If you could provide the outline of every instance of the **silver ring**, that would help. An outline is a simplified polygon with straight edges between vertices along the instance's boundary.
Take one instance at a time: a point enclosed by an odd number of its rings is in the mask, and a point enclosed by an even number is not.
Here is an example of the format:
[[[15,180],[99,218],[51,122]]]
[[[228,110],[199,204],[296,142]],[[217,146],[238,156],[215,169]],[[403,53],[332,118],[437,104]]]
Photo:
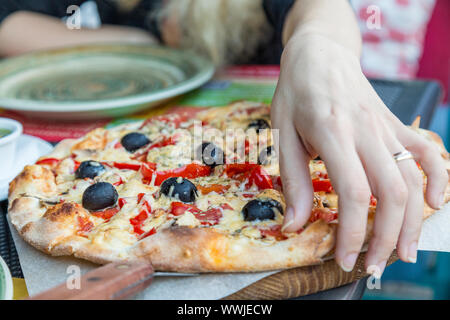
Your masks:
[[[414,159],[412,153],[407,150],[403,150],[403,151],[393,154],[394,159],[397,163],[398,162],[403,160]]]

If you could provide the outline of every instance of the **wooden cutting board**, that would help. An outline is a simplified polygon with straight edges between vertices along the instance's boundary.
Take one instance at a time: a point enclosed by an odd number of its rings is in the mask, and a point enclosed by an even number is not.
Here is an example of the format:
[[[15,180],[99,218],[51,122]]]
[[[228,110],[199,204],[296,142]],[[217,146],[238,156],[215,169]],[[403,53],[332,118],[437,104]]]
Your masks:
[[[329,260],[320,265],[303,267],[286,270],[269,276],[258,281],[246,287],[235,293],[224,298],[226,300],[236,300],[247,299],[251,300],[286,299],[295,298],[338,287],[355,281],[367,276],[364,266],[365,253],[361,253],[352,272],[346,273],[338,266],[334,260]],[[395,250],[388,261],[388,266],[399,259]]]

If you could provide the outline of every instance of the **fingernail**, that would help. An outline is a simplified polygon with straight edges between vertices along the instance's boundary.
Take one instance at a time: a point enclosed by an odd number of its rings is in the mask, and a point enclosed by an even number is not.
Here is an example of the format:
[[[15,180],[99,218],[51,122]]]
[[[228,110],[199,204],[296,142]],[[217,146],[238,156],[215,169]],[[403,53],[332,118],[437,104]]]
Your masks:
[[[408,249],[408,261],[412,263],[416,263],[417,259],[417,251],[418,245],[417,241],[413,241],[415,242],[411,243]]]
[[[284,230],[294,223],[294,210],[292,207],[288,207],[285,214],[283,226],[282,225],[281,231],[284,232]]]
[[[356,262],[357,256],[358,258],[358,253],[350,253],[345,257],[341,263],[341,268],[346,272],[351,272],[353,269]]]
[[[384,271],[387,261],[383,261],[375,265],[371,265],[367,268],[366,273],[370,274],[376,278],[376,279],[380,279]]]

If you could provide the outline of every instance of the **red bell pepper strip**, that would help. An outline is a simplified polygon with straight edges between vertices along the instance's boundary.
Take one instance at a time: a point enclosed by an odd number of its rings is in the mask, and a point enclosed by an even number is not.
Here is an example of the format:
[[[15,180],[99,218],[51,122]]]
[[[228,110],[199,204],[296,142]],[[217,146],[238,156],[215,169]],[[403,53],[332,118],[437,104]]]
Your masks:
[[[220,207],[224,210],[235,210],[228,204],[221,204]]]
[[[376,206],[377,204],[377,199],[372,195],[371,194],[370,202],[370,206]]]
[[[159,142],[153,144],[149,147],[147,151],[150,150],[157,148],[160,148],[171,145],[175,145],[176,143],[175,137],[165,137],[167,138],[163,138],[163,140]]]
[[[328,209],[317,208],[313,209],[309,220],[310,222],[314,222],[320,219],[321,219],[328,223],[338,218],[338,213],[335,211]]]
[[[224,173],[229,177],[232,178],[236,177],[241,174],[247,173],[253,170],[258,167],[261,167],[257,164],[253,164],[247,163],[241,164],[237,163],[239,164],[226,164],[224,169]]]
[[[120,205],[117,207],[109,208],[102,211],[92,212],[92,215],[99,217],[107,221],[109,221],[116,213],[120,211],[121,208]]]
[[[114,186],[119,186],[123,184],[124,183],[122,178],[120,177],[119,176],[119,181],[113,183]]]
[[[137,197],[137,202],[138,204],[141,203],[142,200],[145,195],[145,193],[139,193]],[[148,212],[151,213],[152,211],[150,204],[149,205],[148,201],[144,201],[144,204]]]
[[[246,187],[249,188],[254,184],[258,187],[259,190],[272,189],[274,188],[273,185],[271,178],[265,170],[260,166],[259,166],[253,170],[252,171],[250,175],[248,183],[247,183]]]
[[[229,177],[241,181],[248,180],[246,187],[249,188],[254,184],[261,190],[268,189],[273,189],[273,183],[270,177],[263,167],[257,164],[229,164],[225,166],[224,173]]]
[[[78,225],[79,225],[78,229],[77,234],[84,237],[88,237],[87,236],[86,234],[92,230],[94,226],[94,224],[86,217],[78,216]]]
[[[156,229],[154,228],[152,228],[152,229],[140,235],[139,240],[141,240],[150,236],[156,233]]]
[[[269,236],[273,237],[277,240],[279,241],[282,240],[286,240],[288,237],[283,234],[281,230],[282,226],[280,225],[275,225],[268,228],[263,228],[259,229],[262,236],[265,238]]]
[[[218,208],[211,208],[209,210],[195,214],[195,216],[199,221],[200,219],[201,224],[207,226],[212,226],[218,224],[220,219],[222,216],[222,210]]]
[[[121,210],[123,207],[127,202],[124,198],[119,198],[118,201],[118,205]]]
[[[140,169],[141,165],[142,164],[124,163],[114,162],[112,166],[120,170],[132,170],[137,171]]]
[[[52,158],[45,158],[47,159],[43,159],[36,162],[36,165],[48,165],[52,166],[56,165],[61,161],[60,159]]]
[[[204,186],[198,185],[197,188],[200,192],[204,195],[208,194],[212,192],[217,192],[215,193],[221,194],[225,193],[231,186],[222,185],[218,184],[210,184],[212,185]]]
[[[137,197],[137,203],[139,204],[144,196],[145,196],[145,193],[139,193]]]
[[[198,213],[202,211],[194,205],[187,204],[180,202],[172,202],[171,204],[170,213],[174,215],[174,216],[178,216],[182,215],[187,211],[193,213]]]
[[[156,175],[155,180],[155,186],[159,186],[164,181],[169,178],[174,177],[180,177],[188,179],[192,179],[196,178],[210,175],[211,169],[209,166],[196,164],[192,163],[179,168],[174,169],[165,171],[159,171],[157,172],[150,168],[144,166],[140,169],[143,176],[143,183],[149,183],[152,181],[153,175]]]
[[[333,188],[331,184],[330,180],[326,179],[313,179],[312,181],[314,192],[319,192],[323,191],[324,192],[328,192],[328,193],[333,191]]]
[[[144,221],[148,218],[148,214],[147,210],[143,210],[135,217],[130,219],[130,222],[132,226],[133,224],[134,232],[137,233],[139,235],[143,234],[144,232],[141,228],[143,224]]]
[[[79,167],[81,163],[75,160],[73,160],[74,162],[74,171],[76,171]]]

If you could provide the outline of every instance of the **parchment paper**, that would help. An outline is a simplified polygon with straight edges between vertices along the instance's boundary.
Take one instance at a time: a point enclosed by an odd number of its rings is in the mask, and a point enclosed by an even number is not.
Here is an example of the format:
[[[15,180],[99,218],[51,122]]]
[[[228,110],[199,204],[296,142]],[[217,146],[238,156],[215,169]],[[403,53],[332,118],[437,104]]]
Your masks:
[[[135,299],[162,299],[166,300],[175,299],[219,299],[229,295],[277,271],[272,272],[229,274],[211,274],[192,277],[164,277],[156,278],[150,287],[136,296]],[[29,245],[19,236],[14,227],[10,224],[29,294],[34,295],[66,281],[69,275],[74,274],[67,271],[68,266],[73,265],[79,266],[82,274],[98,266],[81,260],[69,257],[51,257],[35,249]],[[444,208],[425,221],[423,227],[419,244],[419,250],[450,252],[450,204],[447,204]]]

